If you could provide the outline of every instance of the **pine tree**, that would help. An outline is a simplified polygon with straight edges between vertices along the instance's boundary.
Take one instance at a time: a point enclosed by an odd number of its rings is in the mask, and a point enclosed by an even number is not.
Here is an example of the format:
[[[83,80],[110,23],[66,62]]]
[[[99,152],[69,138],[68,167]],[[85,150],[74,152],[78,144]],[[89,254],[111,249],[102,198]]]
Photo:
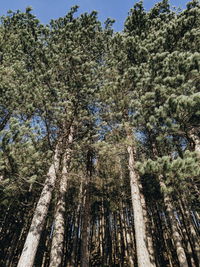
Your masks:
[[[1,17],[0,32],[0,199],[1,206],[0,223],[0,266],[135,266],[199,266],[199,174],[199,156],[200,146],[199,123],[199,71],[200,57],[199,44],[200,8],[199,1],[194,0],[188,3],[185,11],[172,10],[167,0],[163,0],[147,12],[141,1],[135,4],[128,15],[122,32],[113,32],[112,25],[114,21],[107,19],[103,28],[97,17],[96,11],[75,16],[78,6],[73,7],[65,16],[55,20],[44,26],[32,13],[29,7],[24,11],[9,12],[6,16]]]

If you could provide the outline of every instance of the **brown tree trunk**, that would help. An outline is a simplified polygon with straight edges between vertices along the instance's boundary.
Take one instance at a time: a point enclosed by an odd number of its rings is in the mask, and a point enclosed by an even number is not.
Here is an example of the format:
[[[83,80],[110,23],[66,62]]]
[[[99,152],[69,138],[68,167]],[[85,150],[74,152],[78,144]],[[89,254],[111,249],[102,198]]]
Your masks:
[[[187,203],[183,203],[186,201],[181,199],[180,200],[180,208],[184,224],[184,226],[185,226],[189,241],[190,241],[191,248],[194,255],[194,259],[196,266],[199,266],[200,264],[200,242],[196,232],[193,224],[191,220],[191,217],[189,209],[189,205]]]
[[[38,246],[40,238],[46,218],[49,206],[52,196],[52,192],[54,188],[57,175],[57,172],[59,168],[59,144],[60,146],[59,142],[56,147],[55,153],[52,165],[50,166],[45,183],[35,210],[31,225],[25,242],[23,250],[18,263],[17,267],[32,267],[34,263],[34,261]]]
[[[82,198],[83,192],[83,182],[81,179],[80,190],[79,188],[78,205],[75,214],[75,220],[74,231],[73,240],[72,251],[71,262],[71,266],[76,266],[77,264],[77,260],[79,238],[79,233],[81,217]]]
[[[182,243],[182,239],[179,233],[176,220],[174,213],[173,202],[170,196],[166,193],[167,189],[167,188],[164,182],[162,181],[164,180],[162,175],[159,175],[158,179],[159,181],[160,188],[162,188],[164,192],[163,193],[163,198],[167,213],[168,213],[168,216],[171,228],[172,236],[172,238],[174,242],[174,244],[180,267],[188,267],[188,264],[186,256]],[[158,156],[158,152],[155,144],[153,143],[152,142],[152,146],[153,156],[156,158]]]
[[[133,239],[131,235],[131,228],[130,230],[128,219],[129,221],[129,216],[127,219],[127,213],[126,215],[127,210],[125,213],[125,228],[126,232],[127,248],[128,252],[129,264],[130,267],[134,267],[134,253],[133,246],[134,248],[134,243]]]
[[[101,210],[99,222],[99,241],[100,245],[99,250],[102,264],[104,264],[104,253],[105,249],[104,248],[105,232],[105,217],[104,206],[103,199],[101,205]]]
[[[82,232],[81,249],[81,267],[89,267],[89,247],[88,249],[89,243],[88,245],[89,237],[89,227],[90,209],[90,205],[88,188],[86,188],[85,193],[85,203],[83,211],[83,217]]]
[[[147,246],[150,258],[151,266],[151,267],[155,267],[155,257],[153,244],[152,233],[151,224],[149,219],[148,216],[147,208],[145,198],[143,193],[140,193],[141,202],[143,210],[144,220],[146,227],[147,244]],[[140,182],[139,181],[139,185],[142,190],[142,186]]]
[[[169,220],[171,226],[172,236],[176,250],[177,255],[180,267],[188,267],[188,264],[185,252],[182,244],[182,240],[178,230],[177,225],[176,219],[174,213],[173,205],[172,203],[172,199],[165,193],[166,189],[166,186],[162,180],[162,178],[160,175],[159,179],[160,185],[164,190],[164,203],[166,207],[166,210],[168,214]]]
[[[50,255],[50,263],[49,267],[60,267],[62,263],[63,253],[64,238],[65,230],[65,220],[64,215],[65,217],[66,204],[65,197],[67,189],[67,185],[68,171],[71,155],[70,145],[72,144],[73,140],[73,127],[71,126],[67,144],[67,149],[64,153],[63,162],[63,168],[62,170],[58,194],[57,199],[56,209],[54,217],[54,230],[53,234],[51,250]]]
[[[90,184],[92,173],[92,155],[91,151],[88,151],[87,158],[87,173],[85,185],[84,196],[85,201],[84,202],[83,214],[82,225],[82,231],[81,250],[81,267],[89,267],[89,243],[90,217]]]
[[[139,185],[139,177],[136,171],[135,170],[135,166],[134,151],[132,146],[128,144],[128,148],[127,148],[129,156],[129,168],[130,178],[131,194],[132,202],[134,217],[134,224],[135,232],[136,246],[137,256],[138,266],[141,267],[151,266],[150,258],[147,246],[147,240],[145,222],[144,218],[143,211],[140,194]],[[132,137],[130,133],[129,134],[128,132],[127,137],[129,143],[132,143]]]

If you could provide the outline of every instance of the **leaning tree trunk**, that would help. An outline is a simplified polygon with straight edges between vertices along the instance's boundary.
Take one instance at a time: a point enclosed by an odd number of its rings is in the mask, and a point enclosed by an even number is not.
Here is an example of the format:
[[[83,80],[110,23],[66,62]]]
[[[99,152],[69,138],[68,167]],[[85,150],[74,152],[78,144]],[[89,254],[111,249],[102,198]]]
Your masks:
[[[144,218],[142,205],[140,196],[139,183],[139,178],[138,174],[135,170],[135,166],[134,151],[132,146],[128,145],[129,163],[130,182],[131,190],[131,196],[133,209],[134,217],[134,225],[135,231],[136,247],[137,255],[138,267],[142,267],[151,266],[150,258],[147,246],[147,240],[145,222]],[[127,136],[128,142],[131,143],[132,141],[132,137],[130,133],[128,133]]]
[[[49,169],[45,183],[38,202],[36,207],[30,228],[27,236],[23,250],[18,263],[17,267],[32,267],[34,263],[34,261],[38,246],[40,238],[46,218],[50,202],[52,197],[52,193],[54,188],[57,175],[57,172],[59,168],[59,147],[60,145],[58,141],[55,152],[53,162]]]
[[[73,140],[73,130],[71,126],[67,145],[67,149],[64,154],[63,163],[63,167],[61,175],[60,184],[57,200],[56,208],[54,216],[54,230],[53,234],[51,250],[50,255],[50,263],[49,267],[59,267],[62,265],[63,251],[64,243],[65,225],[65,221],[64,216],[65,218],[66,203],[65,198],[67,189],[67,185],[68,171],[71,155],[71,150],[69,146],[72,144]]]

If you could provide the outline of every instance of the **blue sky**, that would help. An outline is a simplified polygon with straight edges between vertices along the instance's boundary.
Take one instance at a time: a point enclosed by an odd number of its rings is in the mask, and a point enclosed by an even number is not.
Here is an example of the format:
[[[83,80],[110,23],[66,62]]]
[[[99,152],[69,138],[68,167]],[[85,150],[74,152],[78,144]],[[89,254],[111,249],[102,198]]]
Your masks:
[[[55,19],[59,17],[64,16],[70,8],[72,6],[76,5],[80,6],[79,13],[88,12],[94,10],[98,11],[98,15],[99,19],[103,22],[109,17],[113,18],[117,21],[114,26],[115,30],[118,31],[122,30],[124,21],[127,16],[127,14],[130,9],[137,1],[133,0],[1,0],[0,9],[0,15],[5,15],[9,9],[14,10],[18,9],[24,11],[27,6],[33,6],[33,12],[42,23],[48,23],[51,19]],[[180,7],[184,8],[188,1],[184,0],[171,0],[170,2],[173,6]],[[151,8],[159,0],[144,0],[144,5],[147,10]]]

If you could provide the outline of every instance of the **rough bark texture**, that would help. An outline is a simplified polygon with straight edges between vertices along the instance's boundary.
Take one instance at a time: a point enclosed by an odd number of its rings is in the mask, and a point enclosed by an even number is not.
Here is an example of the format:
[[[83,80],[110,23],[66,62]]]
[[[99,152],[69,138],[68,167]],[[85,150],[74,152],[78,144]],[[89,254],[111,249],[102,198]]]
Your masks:
[[[178,259],[180,267],[188,267],[188,264],[185,252],[182,244],[182,240],[177,227],[177,224],[173,209],[172,201],[169,196],[164,193],[164,201],[169,218],[169,221],[171,226],[172,236]],[[163,189],[166,190],[166,186],[162,180],[161,180],[162,178],[160,176],[160,184]]]
[[[73,140],[73,130],[71,126],[70,134],[68,140],[67,149],[64,154],[63,163],[63,167],[61,175],[59,190],[57,200],[56,209],[54,217],[54,229],[52,241],[50,260],[50,267],[60,267],[62,264],[64,242],[65,226],[65,221],[64,217],[66,208],[66,204],[65,197],[67,189],[67,183],[68,171],[71,154],[70,148],[69,146],[72,144]]]
[[[53,162],[49,169],[45,183],[37,205],[34,214],[30,228],[25,243],[23,250],[18,263],[17,267],[32,267],[34,263],[34,261],[38,246],[40,238],[43,228],[47,214],[49,206],[52,196],[52,192],[54,188],[56,179],[56,174],[59,167],[59,147],[58,149],[59,143],[56,148],[54,157]]]
[[[142,207],[140,196],[138,177],[138,175],[134,169],[135,165],[133,149],[133,147],[129,145],[128,147],[129,159],[130,182],[132,202],[134,215],[134,226],[135,230],[136,246],[137,256],[138,266],[141,267],[151,266],[149,253],[147,247],[147,239],[145,231],[145,224]]]
[[[150,221],[148,217],[147,207],[145,199],[144,194],[140,192],[140,197],[143,210],[144,221],[146,228],[145,227],[147,239],[147,246],[150,258],[151,266],[151,267],[155,267],[155,256],[154,252],[153,241],[152,237]],[[139,183],[139,188],[143,189],[142,188],[142,186],[140,182]]]

